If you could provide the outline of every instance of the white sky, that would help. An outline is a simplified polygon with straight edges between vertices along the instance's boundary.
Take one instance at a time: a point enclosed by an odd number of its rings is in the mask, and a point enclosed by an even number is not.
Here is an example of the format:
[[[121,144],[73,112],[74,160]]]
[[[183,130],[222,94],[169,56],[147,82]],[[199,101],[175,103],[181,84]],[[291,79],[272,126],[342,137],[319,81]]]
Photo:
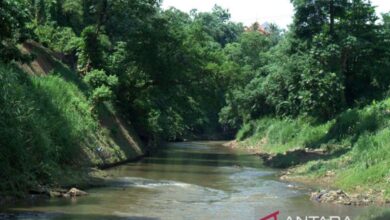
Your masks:
[[[292,22],[293,8],[289,0],[163,0],[163,8],[174,7],[183,11],[188,12],[192,9],[197,9],[200,11],[210,11],[215,4],[229,10],[231,14],[231,19],[236,22],[241,22],[248,26],[258,20],[260,23],[267,22],[273,22],[284,28]],[[377,12],[378,14],[390,11],[390,0],[371,0],[372,4],[377,7]]]

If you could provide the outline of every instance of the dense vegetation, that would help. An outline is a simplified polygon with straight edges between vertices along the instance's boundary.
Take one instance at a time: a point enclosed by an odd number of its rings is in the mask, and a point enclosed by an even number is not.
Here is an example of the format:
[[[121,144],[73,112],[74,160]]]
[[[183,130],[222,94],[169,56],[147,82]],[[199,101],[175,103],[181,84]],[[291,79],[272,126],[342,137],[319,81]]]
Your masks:
[[[303,117],[293,119],[289,118],[263,118],[246,124],[238,133],[238,138],[245,140],[241,143],[248,147],[259,147],[262,151],[277,155],[272,162],[272,166],[284,168],[307,162],[295,167],[290,171],[293,177],[299,179],[303,177],[305,181],[311,181],[325,185],[329,184],[333,187],[339,187],[345,190],[354,191],[362,191],[370,189],[376,189],[385,190],[385,197],[390,198],[390,190],[389,186],[390,178],[389,167],[390,145],[389,135],[390,117],[388,110],[390,106],[390,99],[385,100],[362,108],[351,109],[339,114],[336,118],[323,123],[315,123]],[[296,150],[300,148],[320,148],[329,153],[319,158],[309,158],[306,162],[302,155],[291,153],[284,153],[290,150]],[[329,173],[334,174],[331,184],[327,181],[323,181],[323,178],[329,177]]]
[[[0,66],[1,114],[1,130],[0,134],[1,140],[1,171],[0,176],[2,180],[0,186],[1,189],[7,189],[16,190],[24,187],[36,178],[46,178],[49,182],[52,174],[51,171],[58,169],[57,165],[70,163],[77,157],[72,155],[80,155],[77,151],[78,145],[96,126],[96,122],[85,113],[88,112],[88,105],[85,105],[85,100],[82,94],[76,94],[77,100],[70,100],[76,95],[63,93],[65,92],[77,92],[74,86],[57,77],[48,77],[47,79],[35,78],[32,79],[22,72],[10,67]],[[83,124],[77,123],[83,120]]]
[[[230,91],[227,97],[227,106],[223,108],[220,115],[222,121],[232,126],[240,127],[236,138],[243,141],[242,145],[253,147],[267,153],[278,154],[271,164],[278,167],[293,167],[290,171],[293,179],[327,185],[327,187],[337,187],[350,191],[366,191],[370,189],[384,190],[383,197],[390,198],[389,148],[389,101],[388,97],[390,65],[389,60],[389,22],[390,14],[383,14],[381,19],[376,16],[375,11],[368,1],[293,1],[295,9],[294,22],[276,45],[265,51],[260,50],[255,59],[265,62],[258,68],[252,66],[256,73],[241,85]],[[287,151],[301,148],[315,149],[320,148],[326,151],[327,155],[307,160]]]
[[[259,140],[268,137],[269,142],[265,149],[276,152],[298,146],[315,148],[334,144],[352,148],[357,161],[370,158],[366,169],[385,162],[384,168],[388,168],[386,158],[363,152],[371,147],[387,153],[389,147],[384,141],[388,127],[386,102],[374,104],[388,96],[390,81],[390,13],[379,18],[368,0],[346,0],[316,1],[292,0],[295,10],[294,22],[285,31],[272,24],[262,27],[257,23],[245,29],[242,24],[231,22],[228,11],[216,6],[209,12],[192,11],[188,14],[173,8],[163,11],[158,0],[138,0],[128,1],[106,0],[99,1],[81,0],[2,0],[0,4],[1,113],[0,117],[1,145],[0,154],[5,176],[11,175],[9,182],[1,182],[0,189],[24,188],[14,184],[22,174],[31,176],[22,179],[45,179],[51,173],[47,167],[72,163],[67,155],[74,154],[72,146],[77,146],[86,133],[98,128],[96,115],[103,106],[109,106],[133,124],[137,132],[145,142],[152,143],[161,140],[175,140],[190,137],[239,131],[237,139]],[[62,55],[77,74],[71,79],[55,76],[36,78],[27,75],[16,68],[17,64],[29,62],[35,58],[22,53],[18,47],[27,40],[34,40]],[[61,95],[66,91],[76,91],[79,99],[70,101]],[[52,112],[50,122],[42,109]],[[384,170],[377,175],[388,175]],[[67,107],[71,102],[75,109]]]
[[[221,121],[231,125],[239,127],[241,123],[266,116],[286,116],[295,117],[301,115],[310,116],[320,121],[331,119],[343,110],[356,106],[362,106],[385,97],[389,88],[389,15],[383,15],[383,22],[379,24],[373,7],[366,1],[293,1],[295,12],[294,22],[276,45],[272,41],[276,37],[264,36],[250,36],[255,33],[244,33],[239,44],[233,44],[229,52],[231,56],[230,61],[241,67],[236,75],[243,77],[242,83],[235,81],[227,96],[227,106],[221,111]]]
[[[331,186],[353,191],[357,190],[378,189],[385,190],[385,197],[390,198],[389,183],[390,179],[388,154],[390,147],[388,137],[389,120],[388,116],[389,66],[389,38],[389,14],[383,14],[381,19],[376,16],[375,10],[368,1],[293,1],[295,9],[294,22],[276,45],[265,51],[263,46],[254,59],[264,62],[259,67],[248,64],[253,70],[253,75],[227,94],[227,106],[223,108],[220,115],[222,121],[232,126],[241,127],[236,138],[244,141],[244,145],[255,147],[269,153],[279,154],[272,165],[279,167],[290,167],[302,162],[302,158],[297,158],[292,154],[282,154],[290,150],[300,148],[320,148],[327,151],[328,155],[308,162],[291,170],[292,175],[299,179],[303,176],[307,180],[320,182],[330,173],[334,174]]]
[[[68,79],[75,75],[60,63],[50,75],[44,77],[30,76],[15,66],[2,64],[0,66],[0,176],[2,180],[0,184],[1,193],[24,194],[24,190],[34,188],[39,184],[54,184],[61,180],[64,183],[70,183],[84,184],[82,180],[75,179],[76,176],[85,175],[78,167],[97,166],[119,162],[139,155],[136,144],[132,146],[125,143],[119,143],[115,133],[119,132],[119,126],[114,124],[108,128],[99,123],[97,113],[93,112],[93,104],[88,99],[84,90],[79,87],[82,83],[78,84]],[[108,108],[99,108],[102,120],[108,120],[113,113]]]

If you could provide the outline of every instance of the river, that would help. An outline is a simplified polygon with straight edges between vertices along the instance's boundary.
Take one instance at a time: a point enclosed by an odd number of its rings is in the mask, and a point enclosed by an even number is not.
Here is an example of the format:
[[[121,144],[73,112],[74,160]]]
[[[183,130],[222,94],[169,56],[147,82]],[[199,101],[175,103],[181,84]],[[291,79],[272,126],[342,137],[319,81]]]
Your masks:
[[[184,142],[170,144],[152,156],[139,161],[115,167],[107,170],[111,178],[107,182],[105,187],[90,189],[88,196],[69,199],[54,199],[18,205],[6,211],[14,213],[7,218],[21,220],[39,219],[48,220],[90,220],[101,219],[116,220],[135,219],[139,220],[176,219],[258,219],[272,212],[280,211],[279,219],[285,219],[289,216],[348,216],[351,220],[363,211],[363,208],[348,206],[328,204],[321,204],[308,200],[308,190],[296,184],[282,182],[277,179],[278,171],[263,166],[261,161],[258,157],[222,146],[222,142]]]

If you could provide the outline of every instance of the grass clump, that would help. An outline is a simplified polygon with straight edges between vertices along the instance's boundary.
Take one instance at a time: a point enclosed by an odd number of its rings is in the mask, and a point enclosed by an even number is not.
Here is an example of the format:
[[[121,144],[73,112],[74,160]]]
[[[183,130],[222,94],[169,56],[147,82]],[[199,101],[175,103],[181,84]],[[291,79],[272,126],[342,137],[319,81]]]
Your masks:
[[[348,190],[353,190],[357,188],[364,189],[371,188],[385,190],[386,197],[390,199],[390,98],[379,102],[375,102],[363,108],[350,109],[342,113],[334,119],[324,123],[316,123],[307,118],[299,118],[295,119],[283,118],[266,118],[253,122],[253,134],[243,141],[244,145],[258,146],[262,151],[272,153],[283,153],[290,149],[303,148],[322,148],[330,152],[326,157],[310,160],[292,170],[296,173],[295,174],[312,178],[318,178],[326,176],[327,171],[331,171],[335,172],[335,179],[332,183],[333,186]],[[281,160],[289,160],[288,155],[287,156]]]
[[[255,128],[253,123],[247,123],[243,125],[241,129],[240,129],[236,135],[236,139],[240,141],[241,141],[253,135],[254,131],[254,127]]]
[[[84,138],[97,131],[98,125],[89,110],[89,104],[81,91],[73,84],[64,80],[57,76],[39,77],[32,77],[17,69],[10,66],[0,65],[0,147],[0,180],[0,192],[18,192],[37,184],[43,180],[49,183],[54,181],[53,176],[59,170],[61,166],[74,165],[81,155],[80,143],[84,142]]]
[[[100,124],[99,112],[93,111],[93,105],[86,95],[86,91],[82,89],[74,76],[72,80],[64,79],[63,74],[73,74],[67,69],[57,69],[50,75],[41,77],[29,75],[17,68],[10,65],[0,64],[0,189],[0,193],[5,194],[23,194],[29,189],[33,188],[39,184],[43,185],[54,184],[63,179],[62,174],[63,170],[73,170],[77,172],[84,166],[109,164],[125,160],[134,153],[127,142],[117,143],[114,136],[119,136],[114,134]],[[104,115],[116,115],[107,108],[103,108]],[[106,119],[112,127],[116,127],[115,120]]]
[[[261,142],[260,146],[262,150],[272,153],[281,153],[287,150],[294,148],[302,148],[307,147],[313,142],[326,134],[327,129],[330,125],[330,123],[321,124],[317,125],[310,123],[309,120],[304,118],[294,119],[284,118],[286,119],[274,118],[265,118],[254,122],[253,129],[254,130],[253,135],[244,140],[244,143],[250,145],[257,145]]]

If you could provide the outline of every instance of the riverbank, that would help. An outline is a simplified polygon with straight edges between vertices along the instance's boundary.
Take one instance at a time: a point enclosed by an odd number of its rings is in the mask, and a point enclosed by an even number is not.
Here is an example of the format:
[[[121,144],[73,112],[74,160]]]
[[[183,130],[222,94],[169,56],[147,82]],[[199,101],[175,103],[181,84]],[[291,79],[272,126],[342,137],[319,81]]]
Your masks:
[[[96,175],[91,173],[90,169],[108,167],[139,158],[145,154],[147,150],[135,131],[130,121],[122,116],[113,103],[105,102],[96,105],[90,100],[88,87],[78,74],[60,60],[54,52],[33,41],[29,41],[21,45],[21,50],[24,54],[34,57],[32,62],[23,64],[19,63],[7,64],[0,63],[0,103],[2,107],[0,111],[0,167],[0,195],[4,198],[13,198],[24,197],[41,186],[45,188],[64,188],[68,190],[72,187],[78,187],[82,188],[91,184],[91,179],[95,179]]]
[[[389,119],[388,114],[390,107],[390,98],[383,101],[364,108],[348,110],[332,120],[324,123],[316,123],[304,118],[292,119],[285,119],[267,118],[244,125],[237,135],[238,140],[230,142],[227,146],[246,150],[261,157],[268,166],[285,169],[281,176],[282,180],[307,184],[321,192],[327,192],[331,194],[340,190],[348,195],[348,201],[328,200],[328,202],[358,205],[367,205],[372,204],[385,205],[390,203],[390,161]]]
[[[29,219],[133,219],[184,219],[188,218],[201,219],[259,219],[271,210],[280,210],[282,219],[288,217],[285,215],[302,216],[313,214],[327,216],[334,214],[348,216],[352,219],[365,212],[365,208],[350,206],[337,206],[319,205],[307,200],[305,195],[306,191],[290,187],[288,183],[277,180],[275,170],[264,167],[261,160],[239,150],[234,150],[221,146],[222,142],[210,141],[187,142],[171,143],[160,149],[151,156],[145,158],[139,162],[126,164],[105,170],[108,175],[106,186],[93,188],[88,190],[89,195],[75,198],[57,198],[42,201],[16,205],[5,211],[5,213],[14,213],[14,220],[29,218]]]
[[[38,184],[26,190],[26,192],[21,193],[18,195],[6,195],[0,196],[0,206],[4,208],[11,207],[16,204],[22,202],[22,203],[26,202],[29,203],[29,202],[45,200],[52,198],[61,197],[67,197],[66,194],[73,188],[86,190],[91,188],[104,186],[104,181],[107,177],[107,173],[102,170],[95,168],[79,168],[81,169],[66,170],[62,170],[61,175],[57,179],[56,183],[48,184],[44,185]],[[74,196],[67,196],[72,197]]]

